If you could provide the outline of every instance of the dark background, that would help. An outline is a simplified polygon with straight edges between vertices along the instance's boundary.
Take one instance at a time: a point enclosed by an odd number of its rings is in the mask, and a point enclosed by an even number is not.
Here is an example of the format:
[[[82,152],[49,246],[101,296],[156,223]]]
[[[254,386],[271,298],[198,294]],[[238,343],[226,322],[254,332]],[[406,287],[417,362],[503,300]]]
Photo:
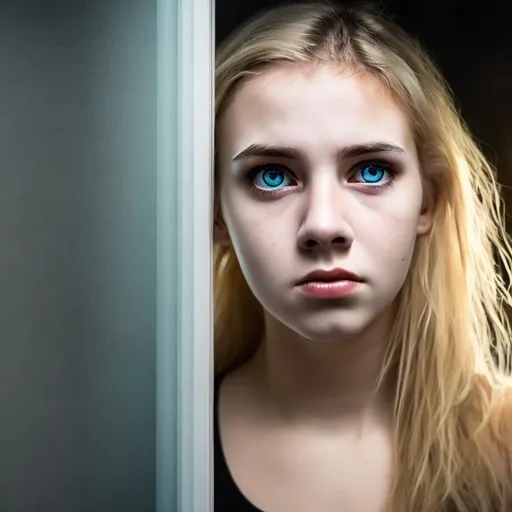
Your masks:
[[[512,195],[507,188],[512,182],[512,41],[511,8],[506,3],[495,0],[471,3],[467,1],[441,0],[418,1],[389,0],[378,3],[404,28],[421,41],[440,68],[454,93],[457,105],[484,153],[499,170],[499,179],[505,186],[503,192],[508,206],[507,210],[512,213]],[[259,10],[281,4],[275,0],[216,0],[216,38],[219,43],[241,22]]]

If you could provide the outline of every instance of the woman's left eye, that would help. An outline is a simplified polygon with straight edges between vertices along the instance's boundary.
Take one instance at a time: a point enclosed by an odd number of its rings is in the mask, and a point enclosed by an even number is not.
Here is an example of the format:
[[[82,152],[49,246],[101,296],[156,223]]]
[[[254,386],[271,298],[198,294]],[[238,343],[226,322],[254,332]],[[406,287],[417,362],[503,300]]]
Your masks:
[[[389,165],[383,162],[373,161],[363,162],[357,165],[356,171],[350,178],[359,183],[371,185],[379,185],[390,180],[393,174],[392,170]]]

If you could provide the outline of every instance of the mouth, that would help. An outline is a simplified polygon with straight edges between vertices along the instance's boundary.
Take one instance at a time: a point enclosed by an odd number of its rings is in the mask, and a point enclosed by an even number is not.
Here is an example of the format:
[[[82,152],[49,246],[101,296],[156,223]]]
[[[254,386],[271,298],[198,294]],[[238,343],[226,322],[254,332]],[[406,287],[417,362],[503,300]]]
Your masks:
[[[364,281],[361,277],[351,272],[341,269],[334,269],[329,271],[319,270],[309,273],[297,283],[297,288],[302,294],[319,299],[340,299],[344,297],[349,296],[356,292]]]
[[[341,268],[336,268],[331,270],[316,270],[308,274],[298,281],[297,286],[299,286],[310,283],[334,283],[342,281],[348,281],[358,283],[362,283],[363,279],[358,275]]]

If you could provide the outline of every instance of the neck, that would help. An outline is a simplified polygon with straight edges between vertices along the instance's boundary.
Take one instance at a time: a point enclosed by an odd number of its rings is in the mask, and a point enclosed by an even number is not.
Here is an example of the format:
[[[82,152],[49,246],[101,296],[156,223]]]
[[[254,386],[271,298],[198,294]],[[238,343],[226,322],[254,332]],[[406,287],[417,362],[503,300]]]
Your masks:
[[[253,374],[262,385],[262,390],[269,406],[273,408],[283,422],[337,428],[341,425],[360,427],[376,419],[389,418],[392,410],[392,386],[386,380],[377,390],[377,384],[383,364],[394,316],[391,312],[383,315],[363,333],[353,338],[334,343],[321,342],[305,339],[271,318],[266,318],[266,333],[258,351],[250,364]]]

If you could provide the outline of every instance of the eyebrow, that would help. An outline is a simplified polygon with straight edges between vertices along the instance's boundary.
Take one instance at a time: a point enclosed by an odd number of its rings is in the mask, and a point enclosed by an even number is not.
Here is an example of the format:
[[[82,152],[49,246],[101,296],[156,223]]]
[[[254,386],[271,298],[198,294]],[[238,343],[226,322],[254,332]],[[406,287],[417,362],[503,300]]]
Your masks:
[[[236,155],[233,159],[234,162],[250,157],[272,157],[292,159],[300,159],[304,156],[298,148],[276,146],[260,144],[253,144],[248,147]],[[358,144],[345,147],[338,152],[338,157],[354,157],[372,153],[391,152],[405,154],[405,150],[399,146],[391,143],[383,142],[372,142],[370,143]]]

